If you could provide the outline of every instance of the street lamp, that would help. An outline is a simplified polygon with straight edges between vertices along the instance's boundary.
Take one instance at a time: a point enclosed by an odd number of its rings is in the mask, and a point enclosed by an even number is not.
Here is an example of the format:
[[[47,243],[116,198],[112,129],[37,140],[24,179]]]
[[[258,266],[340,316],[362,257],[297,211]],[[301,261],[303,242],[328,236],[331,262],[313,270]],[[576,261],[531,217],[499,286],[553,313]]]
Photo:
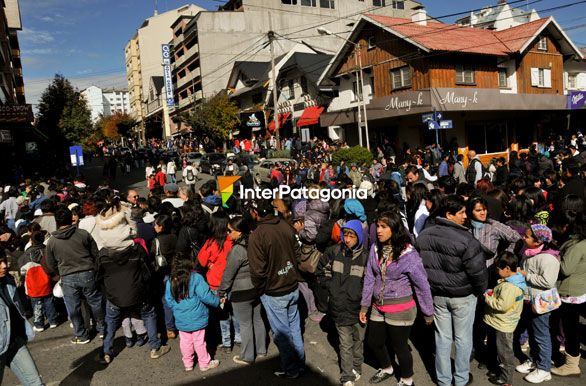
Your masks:
[[[317,32],[321,35],[325,35],[334,36],[354,46],[355,55],[354,56],[356,65],[359,71],[356,75],[357,88],[360,87],[359,103],[358,108],[358,123],[359,145],[363,147],[361,120],[361,107],[364,114],[364,121],[366,132],[366,148],[370,151],[369,140],[369,135],[367,113],[366,105],[364,102],[364,95],[365,97],[363,75],[361,57],[360,44],[353,42],[334,33],[323,27],[318,27]]]

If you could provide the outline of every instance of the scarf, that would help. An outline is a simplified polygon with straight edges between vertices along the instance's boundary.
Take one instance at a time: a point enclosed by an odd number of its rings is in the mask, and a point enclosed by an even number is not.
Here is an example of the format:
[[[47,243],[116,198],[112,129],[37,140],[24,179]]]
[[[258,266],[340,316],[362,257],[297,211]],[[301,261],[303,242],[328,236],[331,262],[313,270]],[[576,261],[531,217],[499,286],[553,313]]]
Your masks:
[[[214,195],[210,195],[206,197],[203,200],[204,203],[210,204],[213,206],[217,206],[221,205],[221,197]]]
[[[532,257],[537,255],[541,253],[544,247],[543,243],[542,245],[539,246],[539,247],[531,249],[527,248],[524,251],[524,255],[528,257]]]
[[[483,228],[486,224],[486,223],[474,220],[471,219],[470,221],[471,225],[474,230],[479,230]]]

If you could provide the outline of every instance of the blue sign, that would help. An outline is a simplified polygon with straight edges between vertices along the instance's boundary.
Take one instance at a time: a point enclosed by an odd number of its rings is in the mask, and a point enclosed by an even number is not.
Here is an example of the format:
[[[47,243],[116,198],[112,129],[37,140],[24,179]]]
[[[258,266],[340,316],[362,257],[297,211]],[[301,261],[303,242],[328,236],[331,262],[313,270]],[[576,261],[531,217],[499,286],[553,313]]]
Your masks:
[[[82,166],[84,165],[83,152],[82,148],[79,144],[74,146],[70,146],[69,151],[70,149],[70,158],[72,166]]]
[[[435,130],[439,129],[439,125],[438,122],[432,120],[428,122],[428,126],[429,130]]]
[[[172,107],[175,105],[172,75],[171,66],[171,48],[169,44],[162,44],[162,60],[164,73],[165,95],[168,107]]]
[[[427,114],[422,114],[422,122],[425,123],[429,122],[430,121],[434,120],[433,115],[433,113],[429,113]]]
[[[442,118],[443,117],[441,112],[434,112],[433,116],[433,120],[438,121],[440,121]]]
[[[442,129],[449,129],[453,128],[453,124],[452,120],[443,120],[439,122],[439,128]]]
[[[568,95],[568,109],[586,109],[586,92],[582,91],[571,91]]]

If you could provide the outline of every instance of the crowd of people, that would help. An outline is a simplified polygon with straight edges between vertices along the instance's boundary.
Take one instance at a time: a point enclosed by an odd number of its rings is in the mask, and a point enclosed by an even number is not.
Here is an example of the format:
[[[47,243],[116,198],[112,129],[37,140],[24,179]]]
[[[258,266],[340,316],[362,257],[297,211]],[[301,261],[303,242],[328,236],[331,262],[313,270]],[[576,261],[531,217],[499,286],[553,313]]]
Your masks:
[[[43,384],[26,344],[32,336],[69,319],[73,330],[72,344],[86,344],[93,339],[103,339],[102,362],[106,365],[115,360],[114,337],[121,326],[127,347],[149,345],[152,360],[169,353],[168,339],[178,339],[184,371],[208,371],[222,365],[215,357],[218,350],[235,354],[231,360],[242,366],[253,366],[256,360],[267,355],[268,331],[279,352],[281,365],[274,376],[295,379],[305,374],[305,348],[301,329],[305,319],[331,327],[339,342],[340,385],[352,386],[361,378],[365,350],[373,353],[378,369],[368,382],[414,386],[416,377],[410,342],[434,363],[432,378],[441,386],[471,384],[470,368],[473,357],[494,385],[512,385],[515,370],[532,384],[551,380],[553,376],[580,376],[580,318],[586,311],[585,143],[577,135],[568,143],[560,141],[483,164],[472,149],[465,157],[433,145],[425,149],[398,151],[387,141],[378,147],[370,164],[331,164],[331,145],[321,140],[298,150],[297,163],[277,164],[271,174],[271,185],[287,184],[312,190],[361,188],[367,191],[366,199],[304,199],[242,200],[235,193],[224,205],[215,180],[209,180],[196,189],[183,170],[183,184],[178,185],[177,169],[162,160],[158,187],[144,197],[132,189],[121,193],[105,185],[91,188],[80,179],[70,181],[27,181],[4,188],[0,205],[3,223],[0,229],[0,310],[10,322],[0,325],[0,380],[5,366],[9,366],[24,385]],[[248,169],[239,167],[243,184],[255,184]],[[454,348],[454,370],[450,359]]]

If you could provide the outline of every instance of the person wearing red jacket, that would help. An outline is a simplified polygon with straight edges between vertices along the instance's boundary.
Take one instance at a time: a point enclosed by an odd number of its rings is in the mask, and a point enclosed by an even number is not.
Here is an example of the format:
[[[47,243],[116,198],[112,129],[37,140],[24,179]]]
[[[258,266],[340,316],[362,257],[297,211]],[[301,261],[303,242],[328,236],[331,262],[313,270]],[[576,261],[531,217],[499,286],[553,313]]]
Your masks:
[[[207,270],[206,279],[210,288],[215,295],[219,297],[218,291],[227,262],[226,258],[233,245],[232,240],[228,237],[227,233],[229,217],[222,211],[214,213],[210,216],[210,225],[212,233],[211,237],[206,240],[197,257],[199,264]],[[222,338],[222,346],[224,351],[229,352],[232,350],[231,327],[230,321],[233,320],[235,334],[234,339],[234,344],[240,344],[241,340],[238,320],[232,314],[229,302],[226,302],[223,309],[210,314],[211,319],[210,324],[214,323],[214,319],[219,322]]]

